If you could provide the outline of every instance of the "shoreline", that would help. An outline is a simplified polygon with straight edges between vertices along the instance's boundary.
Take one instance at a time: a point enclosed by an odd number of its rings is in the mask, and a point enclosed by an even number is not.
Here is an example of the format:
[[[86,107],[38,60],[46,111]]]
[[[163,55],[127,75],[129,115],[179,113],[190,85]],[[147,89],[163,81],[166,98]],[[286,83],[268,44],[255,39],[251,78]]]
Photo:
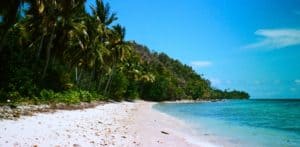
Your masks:
[[[160,103],[200,103],[215,102],[226,101],[226,99],[213,99],[209,100],[179,100],[171,101],[167,101],[157,102]]]
[[[135,121],[137,122],[134,127],[137,133],[139,131],[138,140],[145,140],[140,144],[143,146],[147,146],[154,147],[158,146],[165,147],[172,147],[174,146],[183,147],[187,146],[192,147],[212,147],[219,146],[201,138],[194,132],[193,128],[183,121],[179,119],[167,114],[153,108],[153,105],[158,104],[155,102],[150,102],[140,101],[138,103],[140,108],[142,108],[142,111],[137,111],[135,116],[138,116]],[[144,123],[143,125],[139,125],[138,123]]]
[[[204,139],[198,140],[197,136],[192,136],[189,131],[194,131],[189,126],[182,121],[169,115],[160,112],[151,107],[157,103],[153,102],[137,101],[132,103],[131,102],[109,103],[90,108],[79,110],[58,110],[53,113],[37,113],[33,116],[22,116],[17,120],[0,120],[0,146],[78,146],[147,146],[152,147],[163,146],[161,147],[170,146],[217,146],[209,142]]]

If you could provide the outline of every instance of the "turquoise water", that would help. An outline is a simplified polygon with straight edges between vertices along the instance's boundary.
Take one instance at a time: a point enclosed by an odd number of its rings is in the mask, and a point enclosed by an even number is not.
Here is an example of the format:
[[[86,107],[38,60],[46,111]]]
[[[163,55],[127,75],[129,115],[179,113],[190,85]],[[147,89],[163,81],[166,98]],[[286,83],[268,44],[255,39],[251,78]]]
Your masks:
[[[176,117],[191,125],[196,132],[203,137],[216,138],[221,138],[235,146],[248,146],[293,147],[300,147],[300,100],[227,100],[225,101],[216,102],[182,103],[161,103],[153,106],[155,109]]]

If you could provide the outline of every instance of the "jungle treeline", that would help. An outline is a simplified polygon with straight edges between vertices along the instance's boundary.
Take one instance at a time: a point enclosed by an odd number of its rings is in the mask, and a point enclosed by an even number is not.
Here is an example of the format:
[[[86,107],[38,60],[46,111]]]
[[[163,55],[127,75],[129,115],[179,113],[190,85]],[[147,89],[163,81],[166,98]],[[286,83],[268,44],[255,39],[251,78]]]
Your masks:
[[[111,11],[110,5],[100,0],[96,0],[95,5],[90,6],[91,13],[87,12],[85,6],[86,0],[9,0],[11,1],[0,1],[0,101],[20,102],[24,101],[31,102],[62,102],[69,103],[88,102],[96,100],[128,100],[141,99],[155,101],[191,99],[250,98],[246,92],[234,90],[221,90],[212,87],[210,81],[195,72],[191,67],[176,60],[163,53],[152,51],[146,47],[135,42],[125,40],[126,28],[117,23],[117,15]]]

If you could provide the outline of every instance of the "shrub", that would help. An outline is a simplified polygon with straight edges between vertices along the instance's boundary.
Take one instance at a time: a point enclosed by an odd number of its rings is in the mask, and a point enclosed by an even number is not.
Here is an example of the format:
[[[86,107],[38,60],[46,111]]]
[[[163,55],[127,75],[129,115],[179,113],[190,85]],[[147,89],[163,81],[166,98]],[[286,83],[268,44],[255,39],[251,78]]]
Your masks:
[[[80,93],[77,91],[71,90],[67,90],[69,91],[65,91],[61,93],[57,93],[56,96],[56,98],[58,101],[59,102],[70,104],[73,104],[80,103]]]
[[[14,91],[12,92],[8,92],[6,96],[7,99],[12,100],[16,99],[21,98],[21,96],[19,92],[18,91]]]
[[[88,91],[81,90],[79,91],[80,95],[80,100],[84,102],[91,102],[93,97],[91,93]]]
[[[44,89],[40,91],[40,97],[43,99],[53,99],[55,96],[55,92],[52,90],[46,90]]]

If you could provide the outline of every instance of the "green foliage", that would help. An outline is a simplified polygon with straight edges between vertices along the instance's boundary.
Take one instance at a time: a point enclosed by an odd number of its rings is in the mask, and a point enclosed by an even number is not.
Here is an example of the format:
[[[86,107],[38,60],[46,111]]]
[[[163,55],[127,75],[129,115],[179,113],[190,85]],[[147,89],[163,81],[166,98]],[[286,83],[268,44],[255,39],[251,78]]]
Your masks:
[[[21,98],[21,96],[19,92],[18,91],[14,91],[12,92],[8,92],[6,95],[7,100],[14,100],[20,98]]]
[[[110,97],[115,100],[118,101],[122,100],[125,96],[129,82],[125,75],[123,75],[125,74],[119,71],[118,70],[115,74],[114,72],[112,79],[113,79],[111,84],[110,87],[111,85],[110,93]]]
[[[170,98],[168,94],[169,92],[168,85],[169,87],[170,82],[168,78],[164,76],[160,76],[158,75],[153,83],[149,83],[145,84],[143,88],[142,97],[147,100],[159,101],[168,100],[166,99]]]
[[[212,88],[209,81],[199,75],[190,67],[181,63],[180,61],[172,59],[167,55],[163,53],[152,52],[151,53],[147,47],[134,43],[134,46],[140,56],[142,56],[144,61],[143,65],[145,68],[144,70],[154,75],[155,79],[154,83],[148,82],[142,82],[139,88],[141,92],[140,94],[142,99],[158,101],[170,100],[191,99],[195,100],[202,99],[209,99],[236,98],[249,98],[248,94],[244,92],[236,91],[229,92],[216,89]]]
[[[105,100],[104,97],[94,92],[91,93],[91,92],[83,90],[69,90],[61,92],[56,93],[52,90],[47,90],[43,89],[40,93],[40,99],[46,102],[48,101],[51,102],[59,103],[76,104],[82,102],[90,102],[98,100]]]
[[[159,101],[169,100],[215,98],[249,98],[248,94],[241,91],[224,91],[212,88],[209,81],[196,73],[191,67],[187,66],[163,53],[150,52],[148,48],[133,42],[125,41],[126,29],[113,21],[117,20],[116,14],[110,12],[110,7],[100,0],[96,0],[96,5],[92,7],[92,14],[88,14],[84,8],[84,0],[76,1],[64,1],[58,0],[46,1],[42,0],[40,1],[32,0],[27,2],[29,7],[24,12],[24,17],[16,18],[16,14],[21,3],[12,3],[14,7],[7,7],[4,5],[0,12],[6,20],[0,23],[0,61],[2,64],[0,67],[0,100],[5,102],[8,98],[16,102],[24,101],[49,103],[48,102],[75,104],[81,102],[90,102],[96,100],[104,100],[108,97],[117,101],[125,100],[141,99]]]
[[[53,99],[55,96],[55,92],[52,90],[48,90],[44,89],[40,91],[40,97],[43,99]]]
[[[77,91],[65,91],[61,93],[57,93],[54,98],[55,103],[56,102],[60,102],[70,104],[76,104],[80,102],[80,93]]]

